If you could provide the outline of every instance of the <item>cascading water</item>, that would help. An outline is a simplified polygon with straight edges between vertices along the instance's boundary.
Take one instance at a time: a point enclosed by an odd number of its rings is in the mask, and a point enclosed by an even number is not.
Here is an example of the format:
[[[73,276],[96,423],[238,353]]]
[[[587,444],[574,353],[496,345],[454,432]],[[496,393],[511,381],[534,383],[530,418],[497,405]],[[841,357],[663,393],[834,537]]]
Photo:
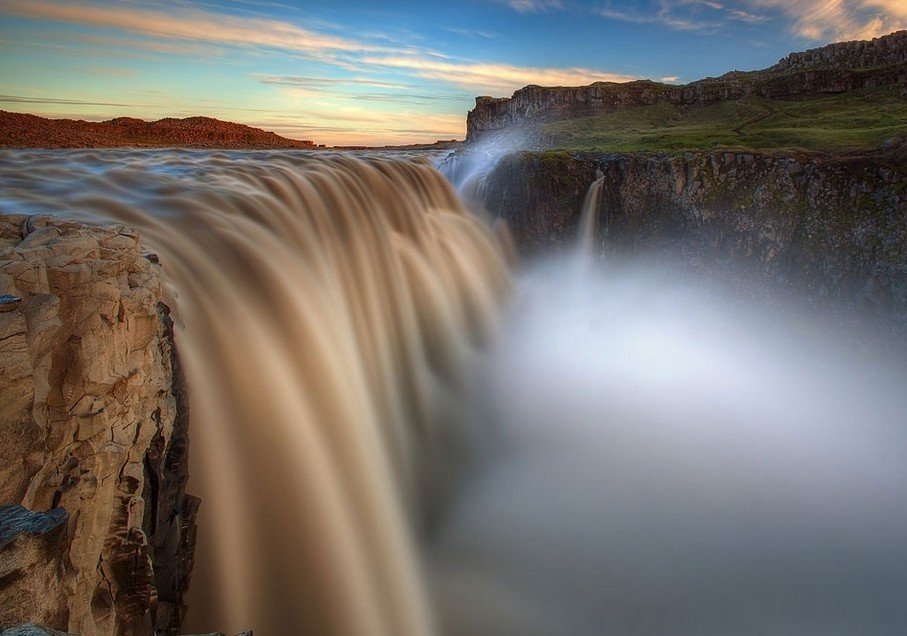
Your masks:
[[[892,636],[907,632],[907,374],[903,360],[858,347],[791,307],[758,305],[734,291],[689,278],[689,270],[589,260],[604,180],[594,181],[584,203],[580,252],[522,267],[499,330],[491,326],[511,285],[501,247],[486,223],[466,213],[451,187],[426,163],[294,153],[26,152],[0,154],[0,205],[5,211],[77,214],[134,225],[159,253],[183,326],[177,337],[192,389],[193,490],[202,495],[201,558],[190,601],[193,628],[254,629],[256,634],[513,636],[531,634],[659,636],[838,635]],[[463,181],[477,196],[480,169],[472,165]]]
[[[487,225],[465,212],[450,185],[428,163],[298,154],[107,151],[4,154],[0,163],[3,210],[57,213],[125,223],[139,229],[145,244],[158,251],[182,326],[177,339],[191,391],[192,490],[202,497],[198,564],[190,596],[190,624],[202,629],[255,629],[256,634],[291,634],[421,636],[434,632],[414,540],[449,479],[450,457],[464,439],[461,407],[468,358],[486,336],[508,285],[507,269]]]
[[[604,179],[604,174],[598,169],[596,179],[590,186],[585,196],[580,215],[580,226],[578,238],[578,248],[581,253],[590,253],[593,247],[596,232],[598,228],[599,213],[598,213],[601,202]]]

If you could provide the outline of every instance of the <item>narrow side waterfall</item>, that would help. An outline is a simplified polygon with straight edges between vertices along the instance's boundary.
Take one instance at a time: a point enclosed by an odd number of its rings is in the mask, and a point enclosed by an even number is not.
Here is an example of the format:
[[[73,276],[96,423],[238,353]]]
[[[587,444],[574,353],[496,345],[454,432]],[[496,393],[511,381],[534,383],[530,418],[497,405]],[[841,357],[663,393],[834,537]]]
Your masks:
[[[585,196],[581,211],[580,224],[578,239],[578,248],[581,253],[589,254],[593,247],[598,226],[599,215],[598,213],[601,202],[604,179],[604,175],[599,169],[596,180],[590,186]]]
[[[465,211],[449,183],[427,163],[328,155],[110,151],[57,153],[25,152],[3,158],[4,210],[78,215],[132,225],[159,255],[178,317],[178,344],[191,390],[192,490],[202,498],[199,547],[187,630],[235,632],[253,627],[256,635],[425,636],[435,632],[414,537],[450,479],[451,458],[464,436],[462,400],[467,360],[486,338],[508,286],[508,271],[489,227]]]

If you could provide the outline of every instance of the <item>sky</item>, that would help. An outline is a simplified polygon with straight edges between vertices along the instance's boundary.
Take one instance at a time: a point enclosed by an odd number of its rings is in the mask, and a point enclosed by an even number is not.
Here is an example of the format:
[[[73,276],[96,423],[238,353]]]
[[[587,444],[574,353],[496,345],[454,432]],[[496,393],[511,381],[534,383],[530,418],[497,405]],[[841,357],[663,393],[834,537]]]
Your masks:
[[[871,38],[907,27],[907,0],[432,0],[389,2],[370,1],[214,0],[0,0],[0,109],[56,117],[102,120],[122,115],[150,119],[204,115],[261,127],[289,137],[330,145],[428,142],[465,136],[465,116],[477,95],[508,96],[525,84],[570,85],[641,79],[680,83],[733,71],[768,67],[789,53],[843,40]]]

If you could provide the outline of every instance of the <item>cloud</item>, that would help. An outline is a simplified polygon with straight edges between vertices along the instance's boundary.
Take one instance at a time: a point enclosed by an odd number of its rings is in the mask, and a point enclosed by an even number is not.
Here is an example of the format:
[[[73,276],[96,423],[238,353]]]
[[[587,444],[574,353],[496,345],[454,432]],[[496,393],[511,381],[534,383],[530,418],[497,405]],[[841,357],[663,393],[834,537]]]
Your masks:
[[[548,68],[522,67],[504,64],[442,61],[409,56],[367,56],[364,61],[369,64],[391,68],[402,69],[422,78],[439,80],[467,88],[477,88],[503,92],[509,92],[528,84],[536,84],[550,86],[570,86],[593,83],[598,81],[617,82],[625,82],[636,78],[632,76],[610,73],[581,68]]]
[[[596,11],[604,18],[639,24],[656,24],[675,30],[705,32],[717,32],[734,23],[758,24],[780,19],[788,22],[790,31],[803,38],[820,41],[856,39],[868,39],[907,27],[907,0],[650,0],[640,8],[627,9],[609,2]]]
[[[223,55],[223,50],[214,46],[181,41],[174,41],[136,37],[126,38],[74,33],[58,34],[45,33],[36,35],[44,43],[54,40],[64,39],[69,41],[90,44],[98,46],[126,49],[137,49],[166,54],[199,56],[200,55]]]
[[[713,0],[659,0],[649,3],[642,9],[629,10],[616,8],[610,2],[596,12],[604,18],[640,24],[657,24],[671,29],[683,31],[716,31],[733,22],[743,22],[754,24],[767,21],[769,17]]]
[[[260,120],[249,124],[293,138],[316,138],[318,142],[333,145],[376,145],[398,143],[416,143],[429,142],[441,139],[463,138],[465,134],[465,118],[460,114],[436,114],[404,110],[391,117],[355,107],[349,107],[341,110],[329,110],[309,109],[296,114]]]
[[[490,63],[454,62],[441,53],[410,47],[381,46],[355,39],[322,33],[279,20],[259,18],[243,18],[181,5],[165,11],[155,5],[143,8],[129,4],[101,4],[81,1],[65,2],[58,0],[3,0],[0,4],[0,12],[33,18],[111,28],[140,35],[142,39],[135,46],[142,48],[156,47],[148,37],[163,38],[164,42],[190,43],[194,46],[205,43],[229,46],[243,46],[283,50],[306,54],[340,68],[354,71],[370,64],[386,68],[392,68],[416,77],[434,79],[473,90],[511,91],[526,84],[563,85],[586,84],[597,81],[628,81],[633,77],[582,68],[539,68]],[[523,12],[561,8],[561,0],[506,0],[509,7]],[[265,83],[286,83],[294,81],[288,76],[271,76]]]
[[[430,94],[413,92],[417,85],[381,81],[365,78],[333,78],[298,76],[273,76],[253,73],[253,78],[262,83],[289,87],[287,94],[295,98],[320,99],[340,98],[340,103],[344,100],[348,100],[421,105],[447,101],[462,102],[469,100],[472,96],[464,93],[434,93]],[[351,92],[347,89],[360,87],[371,88],[391,92]]]
[[[398,88],[402,89],[413,88],[412,84],[390,82],[367,78],[356,77],[350,78],[274,75],[270,75],[255,73],[252,77],[260,82],[268,84],[275,84],[310,87],[323,87],[343,85],[356,85],[380,88]]]
[[[482,30],[451,27],[441,27],[441,30],[461,36],[471,38],[492,39],[496,38],[494,34],[490,32]]]
[[[563,2],[560,0],[495,0],[498,4],[502,4],[507,6],[513,10],[522,13],[536,13],[545,12],[551,10],[556,10],[563,9]]]
[[[79,2],[62,3],[49,0],[5,0],[0,6],[0,12],[26,17],[113,28],[141,34],[169,38],[214,42],[228,45],[269,47],[307,53],[381,51],[387,49],[351,39],[315,32],[283,21],[259,18],[239,18],[223,14],[179,7],[169,12],[126,5],[102,5]]]
[[[804,38],[819,41],[861,39],[867,39],[880,36],[896,30],[907,28],[907,0],[799,0],[792,2],[785,0],[748,0],[753,6],[775,9],[792,22],[789,30]]]
[[[680,78],[679,76],[665,76],[667,77],[662,77],[661,76],[660,81],[664,83],[675,83],[679,82]]]
[[[0,103],[32,104],[47,105],[67,105],[90,106],[100,106],[124,108],[159,108],[159,105],[116,102],[92,101],[86,100],[44,97],[23,96],[17,95],[0,95]]]

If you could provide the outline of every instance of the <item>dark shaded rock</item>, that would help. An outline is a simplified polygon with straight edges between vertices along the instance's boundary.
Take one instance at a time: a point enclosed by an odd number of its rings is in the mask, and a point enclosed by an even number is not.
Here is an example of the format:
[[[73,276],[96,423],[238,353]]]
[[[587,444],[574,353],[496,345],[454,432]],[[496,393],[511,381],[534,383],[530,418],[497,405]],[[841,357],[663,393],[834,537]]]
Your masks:
[[[517,153],[503,158],[485,179],[483,202],[491,215],[507,220],[521,252],[529,253],[573,244],[577,235],[582,201],[598,170],[605,174],[598,214],[596,250],[607,254],[660,254],[707,271],[729,270],[731,265],[783,286],[805,299],[842,303],[894,317],[897,322],[907,326],[907,178],[905,150],[900,148],[864,153],[832,156],[814,153],[774,154],[747,152],[688,152],[681,156],[634,154]]]
[[[21,625],[0,631],[0,636],[70,636],[69,634],[55,630],[49,629],[32,622],[28,622]],[[184,635],[185,636],[226,636],[220,632],[215,633]],[[253,631],[245,631],[235,636],[253,636]]]

